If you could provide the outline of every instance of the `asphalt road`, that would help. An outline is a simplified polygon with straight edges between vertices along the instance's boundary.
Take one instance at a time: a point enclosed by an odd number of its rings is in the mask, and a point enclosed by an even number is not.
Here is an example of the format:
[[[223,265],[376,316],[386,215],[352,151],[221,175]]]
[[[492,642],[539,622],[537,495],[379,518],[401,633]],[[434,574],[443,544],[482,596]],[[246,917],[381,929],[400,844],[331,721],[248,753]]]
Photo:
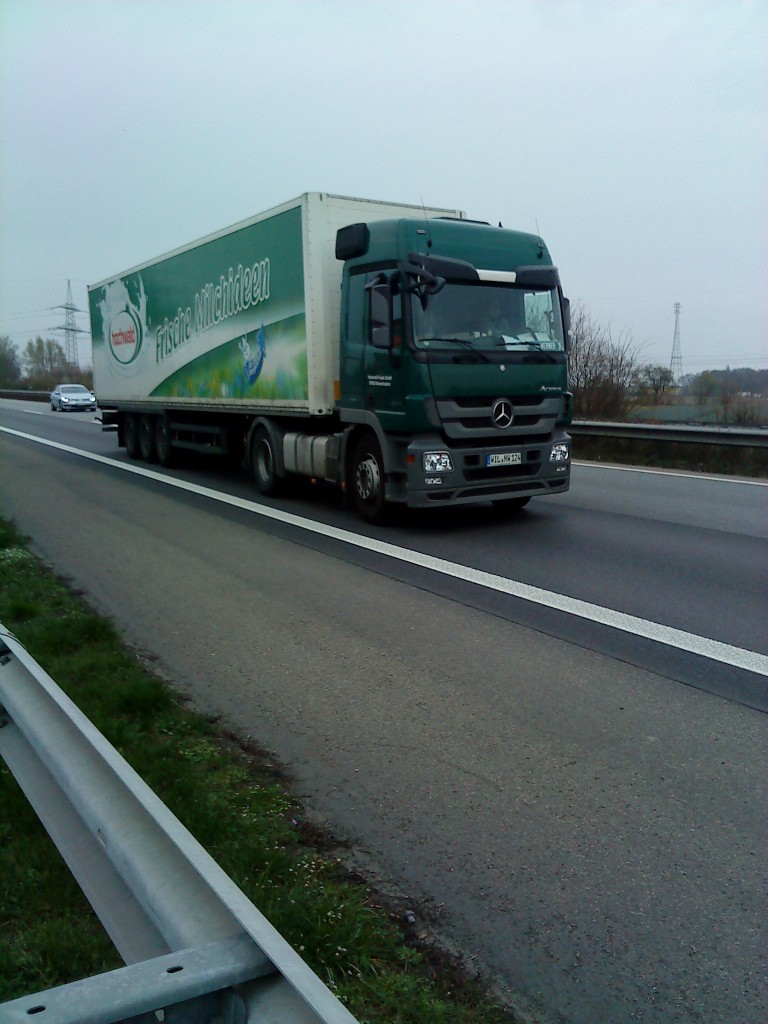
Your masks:
[[[277,506],[314,519],[316,531],[254,512],[252,489],[233,472],[209,467],[174,471],[174,480],[193,480],[230,497],[230,503],[122,469],[126,459],[86,418],[0,404],[0,424],[116,458],[112,467],[0,431],[0,512],[16,520],[58,571],[71,577],[206,710],[222,714],[240,733],[257,739],[290,766],[311,813],[354,844],[354,858],[381,886],[409,898],[423,928],[452,942],[492,977],[533,1020],[566,1022],[687,1021],[763,1024],[768,1014],[765,974],[766,735],[764,653],[766,535],[764,486],[577,467],[570,495],[536,503],[513,521],[481,509],[443,516],[440,523],[406,516],[389,531],[363,530],[330,493]],[[562,610],[575,598],[652,623],[746,652],[754,671],[711,657]],[[474,581],[418,562],[421,553],[560,594],[557,608],[499,591],[483,574]],[[381,547],[381,540],[413,552],[410,562]],[[372,546],[358,547],[332,529],[348,531]]]

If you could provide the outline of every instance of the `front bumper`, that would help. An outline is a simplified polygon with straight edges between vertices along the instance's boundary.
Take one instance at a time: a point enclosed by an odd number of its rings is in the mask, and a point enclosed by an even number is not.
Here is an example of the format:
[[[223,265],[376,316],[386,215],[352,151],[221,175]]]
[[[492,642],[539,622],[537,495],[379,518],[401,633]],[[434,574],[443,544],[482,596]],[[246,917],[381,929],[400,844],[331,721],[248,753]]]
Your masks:
[[[516,441],[510,437],[503,444],[474,445],[470,447],[448,447],[440,436],[418,438],[410,443],[406,451],[403,495],[397,495],[397,477],[393,474],[391,499],[406,500],[409,507],[430,507],[529,497],[566,492],[569,488],[570,460],[551,462],[550,455],[553,445],[569,444],[570,436],[560,429],[544,442],[525,443],[524,437]],[[430,475],[423,470],[423,454],[434,451],[446,451],[451,455],[453,471]],[[520,464],[508,466],[487,466],[487,455],[511,453],[520,453]]]

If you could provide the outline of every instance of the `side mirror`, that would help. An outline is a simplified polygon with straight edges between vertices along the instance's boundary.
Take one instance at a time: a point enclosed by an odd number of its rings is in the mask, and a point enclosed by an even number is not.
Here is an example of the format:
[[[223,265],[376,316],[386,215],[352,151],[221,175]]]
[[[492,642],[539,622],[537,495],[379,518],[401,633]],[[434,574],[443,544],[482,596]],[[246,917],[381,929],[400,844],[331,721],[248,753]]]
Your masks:
[[[564,296],[562,299],[563,321],[564,329],[569,333],[571,325],[570,304],[570,300]]]
[[[370,233],[366,223],[356,223],[339,229],[336,238],[335,255],[337,260],[345,261],[366,255],[369,247]]]
[[[570,343],[571,315],[570,304],[570,300],[563,296],[562,299],[562,313],[563,321],[564,343],[566,350],[568,350]]]
[[[370,289],[370,306],[371,340],[372,345],[377,348],[386,349],[390,348],[392,316],[392,302],[391,291],[388,285],[377,285]]]

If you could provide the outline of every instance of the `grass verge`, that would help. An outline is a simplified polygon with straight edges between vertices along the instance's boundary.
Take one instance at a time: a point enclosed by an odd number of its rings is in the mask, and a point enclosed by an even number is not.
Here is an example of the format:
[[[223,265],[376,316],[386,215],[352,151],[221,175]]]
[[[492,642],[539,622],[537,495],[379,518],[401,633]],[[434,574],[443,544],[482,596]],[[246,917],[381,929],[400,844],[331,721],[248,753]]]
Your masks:
[[[13,526],[0,518],[0,621],[12,632],[338,996],[362,1024],[508,1024],[515,1019],[511,1010],[487,1000],[476,977],[405,930],[398,915],[365,883],[346,872],[327,840],[302,822],[302,810],[259,755],[218,731],[215,723],[190,710],[182,697],[149,671],[123,643],[111,623],[93,613],[83,599],[38,562]],[[122,966],[118,955],[4,762],[0,761],[0,1002]]]

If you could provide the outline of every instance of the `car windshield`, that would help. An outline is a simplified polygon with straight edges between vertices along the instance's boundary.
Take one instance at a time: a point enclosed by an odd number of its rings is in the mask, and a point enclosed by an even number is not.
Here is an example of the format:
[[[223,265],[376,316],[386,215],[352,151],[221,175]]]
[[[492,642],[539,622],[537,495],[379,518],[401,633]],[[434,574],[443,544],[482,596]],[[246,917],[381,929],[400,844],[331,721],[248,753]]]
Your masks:
[[[423,349],[445,348],[457,344],[479,350],[499,349],[513,351],[544,350],[548,352],[564,352],[564,340],[557,289],[536,290],[505,285],[449,283],[439,293],[429,296],[426,309],[417,301],[413,302],[414,340],[417,347]]]
[[[64,385],[60,389],[62,393],[83,393],[90,394],[86,388],[82,385]]]

